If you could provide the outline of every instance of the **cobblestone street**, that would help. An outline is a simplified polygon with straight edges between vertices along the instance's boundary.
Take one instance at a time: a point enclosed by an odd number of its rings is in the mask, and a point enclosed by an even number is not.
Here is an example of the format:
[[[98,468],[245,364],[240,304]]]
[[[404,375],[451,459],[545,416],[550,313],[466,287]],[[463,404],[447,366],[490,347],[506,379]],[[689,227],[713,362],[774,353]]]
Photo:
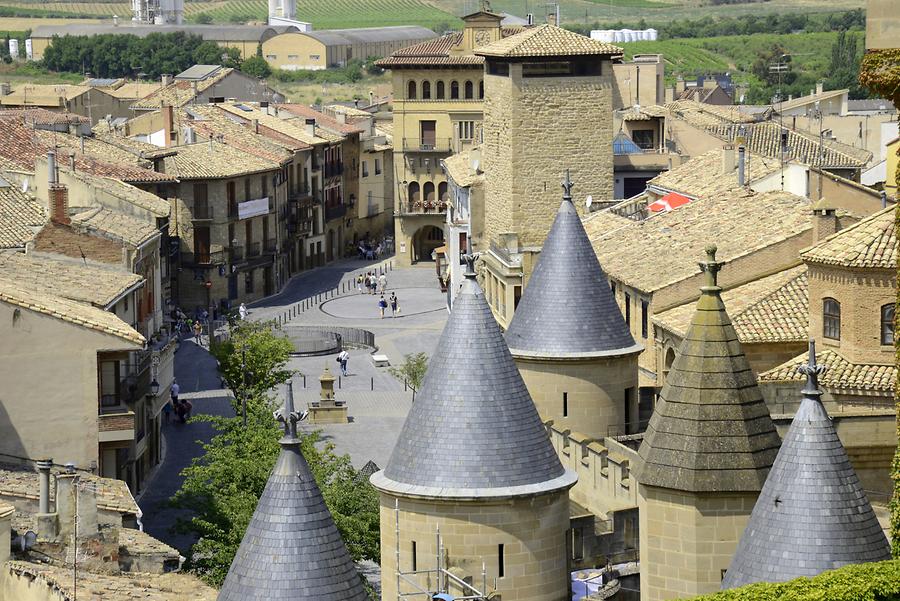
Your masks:
[[[298,372],[294,379],[295,402],[300,409],[319,397],[319,377],[327,365],[339,379],[335,385],[337,398],[348,403],[350,423],[314,426],[304,422],[302,426],[305,430],[320,429],[324,440],[334,444],[338,453],[348,453],[357,469],[370,460],[382,467],[386,464],[412,402],[412,392],[387,372],[387,367],[375,367],[370,350],[349,348],[348,376],[340,376],[335,354],[292,358],[288,366]],[[373,333],[379,354],[387,355],[392,366],[401,363],[405,354],[421,352],[432,355],[447,317],[444,295],[438,290],[432,264],[419,267],[393,270],[386,268],[387,292],[397,293],[401,310],[398,316],[381,318],[378,303],[379,295],[359,294],[354,283],[345,285],[347,292],[325,300],[290,318],[283,326],[326,326],[359,328]],[[207,422],[180,424],[174,416],[164,425],[165,459],[139,499],[146,531],[185,553],[194,540],[191,536],[173,532],[173,525],[185,513],[168,507],[167,501],[182,485],[181,471],[202,453],[202,444],[210,440],[215,432]],[[230,391],[223,390],[214,359],[206,350],[185,338],[176,355],[176,377],[181,387],[181,398],[191,399],[194,414],[231,415]],[[249,319],[258,320],[276,319],[296,304],[355,280],[356,275],[385,264],[357,261],[344,261],[297,276],[280,293],[251,305]]]

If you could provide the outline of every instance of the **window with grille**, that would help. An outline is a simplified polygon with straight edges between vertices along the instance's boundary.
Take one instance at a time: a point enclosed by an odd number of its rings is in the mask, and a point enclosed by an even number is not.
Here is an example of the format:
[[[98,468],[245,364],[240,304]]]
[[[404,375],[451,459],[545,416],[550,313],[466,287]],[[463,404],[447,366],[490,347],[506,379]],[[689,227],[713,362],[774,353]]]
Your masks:
[[[826,298],[823,302],[823,336],[830,339],[836,340],[840,340],[841,313],[840,304],[838,301],[832,298]]]
[[[473,140],[475,137],[475,121],[458,121],[457,124],[457,128],[458,138],[461,140]]]

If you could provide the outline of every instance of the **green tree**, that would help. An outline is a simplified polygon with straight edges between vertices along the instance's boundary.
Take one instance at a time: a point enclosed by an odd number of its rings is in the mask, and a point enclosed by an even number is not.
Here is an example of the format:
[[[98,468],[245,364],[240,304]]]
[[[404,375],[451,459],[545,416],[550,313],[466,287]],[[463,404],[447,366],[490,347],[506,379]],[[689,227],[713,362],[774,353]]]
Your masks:
[[[271,68],[264,58],[259,56],[256,56],[245,59],[241,65],[240,70],[253,77],[262,78],[268,77],[271,73]]]
[[[389,373],[397,379],[401,381],[408,382],[416,391],[420,388],[427,369],[428,356],[424,353],[417,353],[415,354],[405,354],[404,361],[400,366],[393,366],[389,368]]]
[[[212,24],[213,20],[212,16],[207,13],[200,12],[194,15],[192,19],[195,23],[200,24]]]
[[[770,86],[781,86],[783,95],[784,87],[792,84],[798,75],[791,68],[791,57],[786,48],[776,43],[771,49],[759,53],[751,68],[751,72],[764,82]]]
[[[225,383],[234,392],[235,397],[262,398],[272,389],[289,378],[294,373],[285,368],[293,347],[290,341],[284,336],[274,334],[272,322],[241,321],[231,328],[229,339],[225,342],[213,345],[212,352],[219,363],[219,370]]]
[[[240,49],[232,47],[222,47],[211,41],[204,41],[194,50],[193,59],[196,64],[209,64],[235,68],[239,67],[241,63]]]

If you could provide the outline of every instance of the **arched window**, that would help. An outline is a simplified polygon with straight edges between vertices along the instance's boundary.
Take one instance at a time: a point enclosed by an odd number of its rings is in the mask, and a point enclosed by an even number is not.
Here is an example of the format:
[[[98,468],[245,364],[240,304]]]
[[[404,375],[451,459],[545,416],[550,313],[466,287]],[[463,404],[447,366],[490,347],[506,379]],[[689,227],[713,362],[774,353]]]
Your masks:
[[[484,82],[482,79],[479,83],[479,94],[478,98],[483,100],[484,96]]]
[[[894,345],[894,328],[895,306],[893,302],[882,306],[881,309],[881,334],[880,336],[882,345]]]
[[[450,99],[459,99],[459,83],[456,81],[451,81],[450,88]]]
[[[438,196],[439,200],[445,202],[449,200],[448,186],[448,182],[440,182],[438,185]]]
[[[433,182],[428,181],[424,183],[423,188],[423,194],[425,202],[433,202],[435,199],[435,187]]]
[[[474,87],[472,81],[466,81],[464,85],[464,93],[466,99],[474,99]]]
[[[420,187],[418,182],[413,181],[408,184],[408,199],[411,204],[416,203],[420,201]]]
[[[436,86],[436,99],[442,100],[445,96],[445,86],[443,81],[437,81]]]
[[[408,88],[407,99],[416,99],[417,95],[416,86],[416,82],[412,80],[408,82]]]
[[[431,82],[426,80],[422,82],[422,99],[431,99]]]
[[[836,340],[840,340],[841,314],[840,303],[836,300],[832,298],[825,298],[823,301],[823,336],[830,339]]]

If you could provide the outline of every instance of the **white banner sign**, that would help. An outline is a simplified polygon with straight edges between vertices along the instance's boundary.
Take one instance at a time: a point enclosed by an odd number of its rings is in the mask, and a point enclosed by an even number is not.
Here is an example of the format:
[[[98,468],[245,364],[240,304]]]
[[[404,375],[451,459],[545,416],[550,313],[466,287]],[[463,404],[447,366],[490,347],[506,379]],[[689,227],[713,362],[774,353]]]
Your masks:
[[[238,204],[238,218],[241,220],[261,215],[266,215],[269,211],[269,197],[243,202]]]

